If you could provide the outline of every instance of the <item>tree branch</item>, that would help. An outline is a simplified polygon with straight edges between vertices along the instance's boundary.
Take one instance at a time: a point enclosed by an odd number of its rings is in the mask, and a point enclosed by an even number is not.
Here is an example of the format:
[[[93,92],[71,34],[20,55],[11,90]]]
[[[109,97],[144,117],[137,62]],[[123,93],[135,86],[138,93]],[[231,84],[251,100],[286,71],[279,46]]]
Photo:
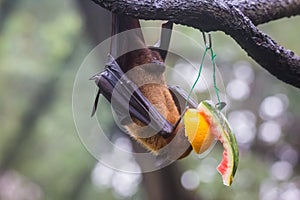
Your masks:
[[[101,6],[117,13],[123,13],[141,19],[169,20],[180,24],[190,26],[206,32],[219,30],[224,32],[229,35],[258,63],[268,71],[279,79],[296,87],[300,88],[300,58],[291,51],[286,49],[275,42],[268,36],[257,29],[255,25],[287,16],[288,17],[300,14],[300,0],[245,0],[241,1],[235,0],[220,0],[210,1],[206,0],[198,1],[170,0],[124,0],[120,1],[106,0],[92,0]]]
[[[298,0],[234,0],[230,1],[226,0],[227,3],[233,5],[238,9],[253,22],[253,24],[257,25],[281,18],[295,16],[300,14],[300,1]]]
[[[288,50],[283,47],[279,45],[267,35],[258,30],[256,26],[239,10],[233,7],[231,10],[235,14],[236,18],[230,20],[231,22],[231,27],[228,27],[224,32],[229,34],[232,38],[236,40],[238,43],[248,54],[251,57],[258,63],[268,71],[279,79],[296,87],[300,88],[300,57],[290,50]]]

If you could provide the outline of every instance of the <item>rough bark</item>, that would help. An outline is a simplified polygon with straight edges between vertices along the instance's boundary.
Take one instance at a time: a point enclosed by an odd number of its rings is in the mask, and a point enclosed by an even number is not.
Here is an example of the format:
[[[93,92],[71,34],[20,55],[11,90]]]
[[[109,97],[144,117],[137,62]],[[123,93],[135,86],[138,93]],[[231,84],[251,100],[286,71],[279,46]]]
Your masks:
[[[200,1],[168,0],[146,0],[142,1],[138,0],[124,0],[120,1],[104,0],[91,0],[103,7],[117,13],[123,13],[141,19],[169,20],[179,24],[190,26],[206,32],[213,31],[222,31],[231,36],[255,61],[272,74],[282,81],[290,84],[296,87],[300,88],[300,57],[291,51],[279,45],[268,36],[260,31],[255,25],[284,17],[288,17],[300,14],[300,0],[245,0],[241,1],[235,0],[230,1],[228,0],[221,1],[221,0],[210,1],[204,0]]]
[[[300,14],[300,1],[298,0],[234,0],[232,1],[226,1],[230,4],[233,5],[242,12],[246,16],[256,25],[264,23],[281,18],[294,16]]]

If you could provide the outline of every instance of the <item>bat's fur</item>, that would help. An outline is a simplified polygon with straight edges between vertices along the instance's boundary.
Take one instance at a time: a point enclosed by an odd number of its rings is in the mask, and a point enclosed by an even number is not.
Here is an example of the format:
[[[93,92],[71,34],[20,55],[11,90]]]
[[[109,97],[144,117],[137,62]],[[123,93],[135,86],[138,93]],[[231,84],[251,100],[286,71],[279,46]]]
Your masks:
[[[173,99],[167,87],[164,73],[165,67],[161,58],[158,52],[145,48],[128,53],[127,57],[131,57],[130,62],[126,63],[133,68],[127,74],[129,78],[139,86],[141,91],[144,95],[151,103],[171,124],[175,124],[180,117],[180,115]],[[135,119],[132,120],[136,123],[127,124],[127,128],[131,135],[148,149],[155,153],[158,150],[165,146],[172,140],[176,133],[176,130],[169,138],[164,138],[160,135],[156,133],[149,137],[145,138],[141,138],[140,136],[143,132],[145,128],[143,124],[139,121]]]
[[[126,16],[118,17],[118,31],[122,32],[127,30],[134,29],[133,34],[128,35],[126,41],[119,41],[119,48],[125,48],[129,45],[133,45],[141,48],[127,53],[119,57],[117,60],[122,69],[127,75],[139,88],[144,95],[159,112],[173,125],[177,122],[180,117],[178,109],[167,86],[165,78],[165,66],[163,60],[158,52],[150,49],[146,47],[142,34],[140,30],[140,25],[138,20]],[[181,125],[180,124],[170,137],[166,138],[163,137],[159,134],[153,133],[146,138],[143,134],[145,130],[145,124],[136,119],[133,119],[133,123],[126,125],[126,127],[131,136],[149,150],[156,154],[158,150],[167,145],[173,139]],[[184,157],[190,153],[191,149],[190,147],[181,157]]]

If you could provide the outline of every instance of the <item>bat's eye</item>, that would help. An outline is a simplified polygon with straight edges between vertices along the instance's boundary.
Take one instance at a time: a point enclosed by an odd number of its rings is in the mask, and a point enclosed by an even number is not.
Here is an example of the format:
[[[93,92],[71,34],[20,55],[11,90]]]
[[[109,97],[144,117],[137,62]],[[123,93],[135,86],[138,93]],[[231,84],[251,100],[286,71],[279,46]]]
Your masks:
[[[160,54],[156,51],[151,51],[151,62],[145,65],[144,68],[146,71],[154,74],[158,74],[158,75],[163,73],[165,71],[165,67],[164,63],[161,58]]]

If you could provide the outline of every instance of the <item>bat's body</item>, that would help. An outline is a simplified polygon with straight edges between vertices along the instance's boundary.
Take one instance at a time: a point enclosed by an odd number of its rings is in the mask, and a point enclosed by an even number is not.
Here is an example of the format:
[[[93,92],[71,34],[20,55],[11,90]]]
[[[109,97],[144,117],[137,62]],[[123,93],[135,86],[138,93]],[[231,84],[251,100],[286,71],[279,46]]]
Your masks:
[[[93,77],[99,88],[99,93],[101,93],[111,102],[117,102],[115,110],[121,122],[126,128],[132,137],[148,149],[155,153],[162,148],[169,144],[177,133],[180,128],[181,124],[177,123],[180,118],[180,113],[183,110],[179,106],[177,97],[186,100],[187,96],[180,89],[168,87],[165,78],[165,71],[164,60],[166,55],[165,51],[148,48],[145,44],[142,33],[140,29],[137,29],[129,35],[126,40],[119,41],[117,37],[112,42],[111,53],[115,54],[122,49],[128,48],[128,45],[136,45],[138,48],[119,57],[115,61],[112,55],[104,71]],[[113,31],[112,35],[128,30],[140,27],[139,20],[124,16],[114,16],[113,18]],[[191,150],[190,146],[187,146],[183,154],[179,154],[183,157],[189,154]],[[167,41],[160,41],[165,45],[169,46],[170,37]],[[96,109],[98,99],[97,95],[93,112],[94,113]],[[189,103],[194,108],[197,104],[191,100]],[[121,79],[122,84],[117,86]],[[113,93],[113,90],[118,91]],[[128,115],[129,110],[130,116]]]
[[[170,124],[175,125],[179,119],[180,115],[170,92],[168,88],[165,80],[164,69],[163,61],[158,53],[149,49],[143,50],[142,54],[137,54],[138,56],[133,58],[134,63],[130,66],[134,67],[133,72],[127,76],[137,85],[141,85],[140,90],[153,106]],[[155,152],[166,145],[171,141],[177,131],[175,129],[169,136],[165,138],[159,134],[155,133],[151,134],[152,136],[145,138],[140,137],[144,131],[143,125],[145,125],[135,118],[134,123],[129,124],[126,126],[129,132],[136,139],[149,149]],[[138,57],[139,55],[143,58],[147,58],[144,60]]]

